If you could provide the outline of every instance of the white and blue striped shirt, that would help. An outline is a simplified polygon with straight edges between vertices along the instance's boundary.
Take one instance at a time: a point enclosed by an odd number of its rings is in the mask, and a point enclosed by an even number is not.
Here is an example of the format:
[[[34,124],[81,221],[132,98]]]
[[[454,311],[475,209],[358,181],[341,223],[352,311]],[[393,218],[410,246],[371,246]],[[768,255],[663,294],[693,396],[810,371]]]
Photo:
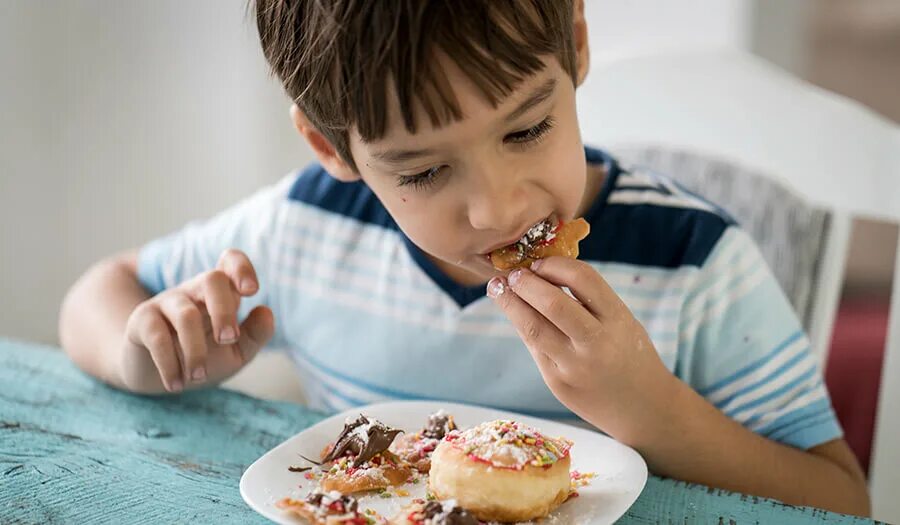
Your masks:
[[[154,294],[214,267],[220,254],[230,246],[246,252],[257,270],[261,292],[241,304],[241,317],[258,304],[270,305],[276,317],[276,335],[270,347],[284,349],[294,361],[311,407],[331,412],[383,400],[423,398],[473,403],[557,419],[575,417],[551,393],[509,320],[485,295],[485,286],[463,287],[442,273],[401,231],[365,183],[339,183],[315,163],[212,218],[145,245],[138,258],[141,283]],[[608,176],[602,191],[585,217],[592,224],[591,233],[580,245],[581,257],[600,272],[647,330],[666,366],[728,416],[768,438],[805,449],[842,436],[807,338],[795,314],[752,240],[720,209],[654,173],[623,169],[604,152],[586,147],[587,162],[606,165]]]

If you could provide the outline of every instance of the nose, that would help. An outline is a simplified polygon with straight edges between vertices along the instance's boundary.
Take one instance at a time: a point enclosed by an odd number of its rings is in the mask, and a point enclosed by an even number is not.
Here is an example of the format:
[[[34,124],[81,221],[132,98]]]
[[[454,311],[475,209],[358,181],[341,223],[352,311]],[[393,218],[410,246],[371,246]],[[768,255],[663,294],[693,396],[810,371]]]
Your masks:
[[[493,230],[509,234],[516,232],[527,219],[528,201],[524,183],[501,168],[489,172],[483,171],[475,176],[476,182],[470,186],[471,190],[468,199],[468,219],[473,228],[477,230]]]

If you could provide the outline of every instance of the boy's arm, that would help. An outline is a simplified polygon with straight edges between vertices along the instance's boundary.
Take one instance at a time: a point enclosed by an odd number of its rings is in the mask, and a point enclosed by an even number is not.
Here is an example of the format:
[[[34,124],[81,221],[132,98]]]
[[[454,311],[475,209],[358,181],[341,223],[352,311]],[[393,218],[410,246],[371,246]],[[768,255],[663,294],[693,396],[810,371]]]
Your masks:
[[[635,414],[639,419],[631,422],[612,435],[640,451],[654,472],[661,475],[744,493],[774,498],[791,504],[812,506],[849,514],[869,515],[870,507],[865,478],[854,456],[843,439],[836,439],[805,451],[767,439],[747,429],[725,415],[687,385],[665,370],[642,385],[649,390],[648,403],[654,408]]]
[[[150,294],[142,287],[137,278],[137,255],[136,250],[101,261],[94,265],[72,286],[61,306],[59,322],[59,336],[63,348],[75,363],[86,372],[117,388],[127,389],[120,370],[121,355],[124,348],[125,330],[128,319],[136,306],[150,298]],[[153,384],[153,379],[150,370],[135,370],[136,374],[146,376],[148,386]],[[157,376],[157,391],[163,387]]]
[[[248,257],[237,250],[226,250],[215,267],[153,297],[142,287],[137,274],[137,253],[128,253],[99,263],[90,269],[72,288],[63,303],[60,315],[60,337],[64,349],[83,370],[117,388],[148,394],[179,392],[186,388],[212,386],[232,375],[247,363],[271,337],[274,329],[271,310],[264,306],[257,306],[238,327],[237,312],[242,296],[253,296],[260,286]]]
[[[82,369],[114,386],[142,393],[176,392],[188,388],[215,384],[236,372],[273,336],[274,314],[267,306],[270,302],[268,276],[275,252],[272,247],[280,227],[281,205],[297,176],[289,175],[277,184],[263,188],[209,219],[189,223],[177,231],[142,246],[140,250],[125,253],[97,263],[78,280],[66,297],[60,313],[60,339],[65,350]]]
[[[864,515],[870,512],[864,476],[843,440],[839,438],[806,451],[775,442],[750,431],[726,415],[666,369],[645,332],[618,297],[587,264],[558,257],[544,260],[534,272],[525,270],[509,275],[511,293],[489,286],[489,291],[510,317],[531,352],[552,392],[571,410],[620,441],[639,450],[655,474],[780,500],[791,504],[808,505],[846,513]],[[575,302],[554,285],[568,286],[582,304]],[[597,280],[593,291],[588,291],[591,280]]]
[[[762,345],[752,346],[753,338],[742,348],[723,337],[724,326],[704,324],[704,333],[692,335],[702,342],[693,361],[687,358],[679,365],[704,385],[715,381],[716,377],[704,377],[713,361],[722,369],[741,369],[741,382],[729,377],[728,393],[721,389],[703,397],[664,366],[648,335],[623,302],[595,270],[583,262],[553,256],[535,263],[531,269],[511,272],[506,284],[492,280],[487,290],[512,321],[554,395],[571,410],[610,435],[640,451],[654,472],[671,477],[781,500],[792,504],[809,505],[847,513],[868,514],[869,506],[865,483],[855,459],[847,450],[812,364],[805,350],[775,356]],[[783,328],[797,324],[796,318],[777,327],[779,318],[791,313],[783,299],[757,312],[759,319],[747,311],[724,319],[729,327],[739,323],[757,337],[775,338]],[[745,426],[755,425],[790,445],[756,434],[725,413],[739,414]],[[714,285],[705,289],[716,307],[726,295]],[[710,310],[693,308],[691,314],[703,318]],[[763,408],[776,402],[794,410]],[[801,349],[806,339],[798,335],[791,338]],[[570,289],[577,302],[561,290],[562,285]],[[727,268],[735,267],[726,256]],[[720,408],[706,398],[711,395]]]

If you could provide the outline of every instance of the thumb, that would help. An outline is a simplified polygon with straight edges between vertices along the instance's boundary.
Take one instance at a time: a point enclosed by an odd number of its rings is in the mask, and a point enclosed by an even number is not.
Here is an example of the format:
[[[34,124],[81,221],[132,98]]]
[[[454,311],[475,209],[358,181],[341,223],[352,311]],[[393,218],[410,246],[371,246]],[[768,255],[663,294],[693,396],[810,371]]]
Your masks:
[[[240,336],[237,346],[239,350],[244,364],[248,363],[259,351],[273,337],[275,328],[274,315],[269,307],[260,305],[253,309],[241,325]]]

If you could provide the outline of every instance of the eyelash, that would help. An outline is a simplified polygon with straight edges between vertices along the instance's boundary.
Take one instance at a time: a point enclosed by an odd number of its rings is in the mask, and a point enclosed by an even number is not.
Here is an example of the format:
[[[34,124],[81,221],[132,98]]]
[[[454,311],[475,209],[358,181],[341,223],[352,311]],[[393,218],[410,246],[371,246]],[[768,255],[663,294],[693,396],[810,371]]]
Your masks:
[[[521,144],[532,143],[538,144],[552,128],[556,122],[549,116],[536,125],[526,130],[518,132],[512,133],[507,137],[515,137],[510,139],[511,142]]]
[[[529,129],[509,134],[504,140],[514,144],[525,145],[535,145],[541,142],[553,127],[555,123],[552,117],[549,116],[542,121]],[[403,176],[399,177],[397,183],[399,187],[411,186],[416,189],[424,189],[435,183],[439,174],[443,166],[431,168],[415,175]]]

